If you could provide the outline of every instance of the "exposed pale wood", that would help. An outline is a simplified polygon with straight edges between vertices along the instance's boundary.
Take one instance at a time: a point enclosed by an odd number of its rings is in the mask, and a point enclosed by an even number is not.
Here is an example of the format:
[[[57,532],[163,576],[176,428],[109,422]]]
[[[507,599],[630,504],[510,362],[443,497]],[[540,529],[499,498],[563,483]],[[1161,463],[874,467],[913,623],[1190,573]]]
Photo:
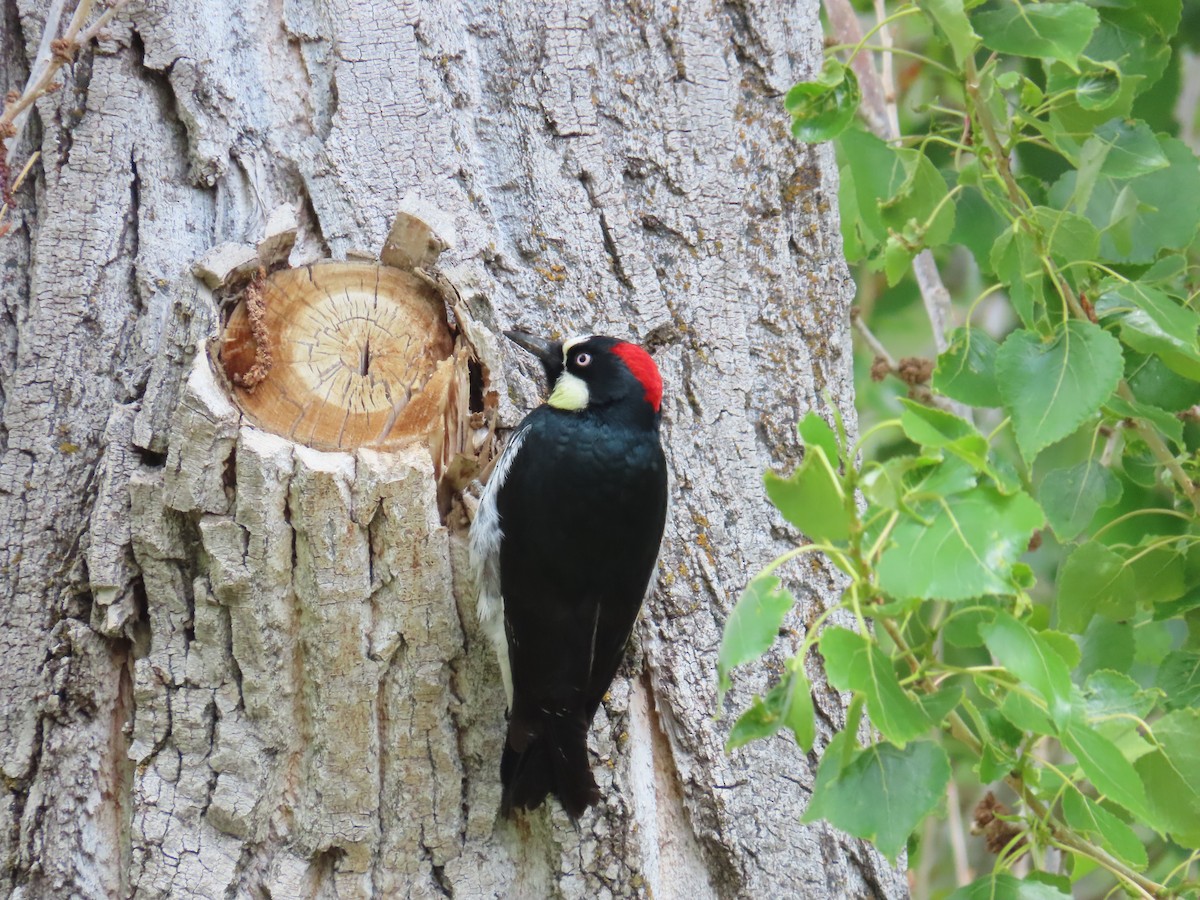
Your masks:
[[[263,321],[271,362],[263,380],[248,387],[235,386],[234,395],[242,411],[263,428],[317,449],[396,448],[441,430],[456,367],[451,357],[455,342],[447,327],[442,296],[417,276],[392,267],[363,263],[323,263],[272,273],[262,285]],[[254,367],[259,341],[253,332],[245,299],[235,309],[222,335],[220,356],[225,372],[236,385]]]
[[[822,825],[798,825],[815,764],[784,737],[725,755],[729,713],[769,683],[763,669],[741,674],[723,719],[715,707],[714,659],[722,625],[746,577],[792,539],[760,493],[761,470],[796,463],[795,419],[828,398],[852,418],[846,271],[839,254],[830,153],[791,142],[780,95],[820,61],[816,3],[740,0],[730,3],[365,3],[361,0],[207,1],[133,2],[39,107],[22,149],[42,152],[0,249],[0,572],[5,628],[0,631],[1,888],[16,897],[458,897],[903,896],[904,878],[867,848]],[[231,401],[208,353],[236,292],[258,271],[380,251],[402,207],[437,235],[441,254],[409,250],[458,326],[451,408],[469,394],[468,350],[487,367],[483,393],[508,428],[539,398],[536,368],[498,336],[514,325],[547,334],[600,331],[651,341],[669,389],[664,408],[673,502],[659,588],[648,602],[635,649],[594,724],[590,746],[605,802],[575,829],[555,810],[513,825],[496,821],[504,703],[496,664],[477,628],[462,539],[468,515],[450,490],[459,453],[487,453],[493,431],[486,415],[446,417],[430,450],[321,452],[252,427]],[[7,0],[0,22],[0,87],[23,84],[40,39],[47,0]],[[793,624],[809,620],[838,587],[835,573],[819,567],[792,573],[804,605]],[[812,669],[821,718],[837,722],[843,702]]]

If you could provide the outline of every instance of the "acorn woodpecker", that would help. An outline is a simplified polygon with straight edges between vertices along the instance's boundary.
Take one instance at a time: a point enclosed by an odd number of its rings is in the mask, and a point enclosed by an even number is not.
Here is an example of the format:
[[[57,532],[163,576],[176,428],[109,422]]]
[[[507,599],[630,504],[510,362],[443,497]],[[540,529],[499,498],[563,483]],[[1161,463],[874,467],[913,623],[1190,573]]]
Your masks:
[[[637,345],[601,335],[554,342],[512,330],[505,335],[541,360],[551,391],[546,403],[525,416],[497,461],[471,528],[470,548],[480,585],[479,618],[498,655],[511,714],[501,763],[502,813],[536,808],[553,792],[573,821],[600,798],[587,756],[586,742],[589,725],[618,668],[656,564],[666,516],[668,475],[659,436],[662,379],[650,355]]]

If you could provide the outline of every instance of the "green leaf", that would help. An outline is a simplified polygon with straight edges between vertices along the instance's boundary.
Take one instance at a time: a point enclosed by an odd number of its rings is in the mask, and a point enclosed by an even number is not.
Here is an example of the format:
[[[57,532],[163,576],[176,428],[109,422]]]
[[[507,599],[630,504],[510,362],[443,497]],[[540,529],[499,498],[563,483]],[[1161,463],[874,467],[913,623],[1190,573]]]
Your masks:
[[[1159,621],[1142,621],[1133,630],[1135,652],[1134,657],[1136,662],[1155,668],[1160,667],[1170,653],[1174,638],[1167,623]]]
[[[954,56],[956,65],[961,67],[963,63],[974,51],[980,40],[979,36],[975,33],[965,12],[962,0],[918,0],[918,4],[933,20],[941,34],[950,46]]]
[[[1151,710],[1155,701],[1153,693],[1142,689],[1140,685],[1126,674],[1112,670],[1097,670],[1089,676],[1085,684],[1084,698],[1089,721],[1094,725],[1098,719],[1128,713],[1142,718]]]
[[[1200,650],[1177,650],[1168,653],[1159,669],[1155,685],[1165,693],[1164,704],[1167,709],[1173,710],[1200,706]]]
[[[995,242],[990,259],[992,269],[1000,280],[1008,287],[1009,295],[1015,310],[1026,328],[1036,324],[1038,311],[1045,305],[1045,290],[1042,263],[1033,245],[1033,240],[1023,227],[1016,225],[1001,234]]]
[[[1153,404],[1170,412],[1178,412],[1200,403],[1200,382],[1185,378],[1167,368],[1157,356],[1142,356],[1131,351],[1126,354],[1126,378],[1136,398],[1141,402]]]
[[[1114,620],[1122,620],[1133,614],[1138,596],[1138,585],[1124,559],[1114,551],[1096,541],[1089,541],[1074,549],[1064,561],[1059,573],[1058,622],[1060,627],[1077,634],[1083,634],[1095,614],[1100,613]]]
[[[1002,233],[1008,229],[1009,223],[995,211],[978,188],[966,185],[969,175],[959,170],[957,205],[954,230],[949,239],[951,243],[960,244],[968,248],[982,271],[989,275],[993,273],[991,258],[993,248]],[[970,173],[979,167],[976,162],[974,169],[966,169]]]
[[[1089,837],[1098,837],[1103,847],[1134,868],[1144,870],[1148,865],[1147,854],[1141,840],[1131,827],[1106,810],[1098,803],[1075,790],[1067,790],[1063,796],[1063,810],[1066,823],[1074,830]]]
[[[980,628],[986,644],[996,661],[1030,686],[1045,701],[1053,723],[1061,728],[1070,716],[1071,708],[1072,687],[1069,668],[1059,654],[1026,625],[1008,614],[1002,612],[997,614],[993,622]]]
[[[953,710],[957,708],[964,696],[964,689],[957,684],[943,687],[931,694],[922,694],[919,698],[919,702],[926,716],[935,726],[939,726]]]
[[[1111,117],[1130,115],[1135,96],[1153,86],[1163,73],[1172,53],[1170,37],[1179,23],[1181,0],[1146,0],[1139,2],[1120,1],[1096,3],[1100,22],[1083,54],[1091,65],[1106,65],[1122,73],[1119,96],[1100,111],[1085,109],[1069,95],[1056,104],[1051,115],[1052,126],[1057,130],[1086,135]],[[1047,90],[1054,93],[1074,88],[1075,81],[1065,65],[1051,64],[1047,72]]]
[[[886,744],[876,744],[855,753],[850,762],[839,768],[840,760],[831,760],[829,751],[821,760],[813,795],[801,821],[811,823],[824,818],[836,827],[856,837],[872,840],[880,851],[894,863],[906,844],[908,837],[920,822],[940,805],[950,776],[950,767],[945,751],[929,741],[914,741],[902,749]]]
[[[1089,724],[1110,739],[1115,740],[1137,727],[1129,716],[1144,718],[1154,706],[1156,697],[1153,692],[1144,690],[1128,676],[1116,671],[1106,669],[1094,672],[1088,678],[1084,687],[1084,713]]]
[[[798,422],[798,433],[806,446],[812,445],[821,447],[831,464],[841,459],[842,451],[835,433],[831,426],[815,411],[810,411]]]
[[[918,150],[900,148],[893,151],[901,164],[905,177],[892,195],[878,202],[881,218],[886,227],[903,234],[909,242],[918,242],[927,248],[946,243],[953,231],[955,207],[952,202],[943,202],[948,194],[946,181],[930,159]],[[920,249],[913,247],[914,254]]]
[[[852,167],[848,165],[841,165],[839,169],[838,199],[840,216],[839,228],[843,243],[843,252],[848,263],[855,263],[867,258],[876,242],[863,223],[855,186],[856,181]]]
[[[1034,332],[1023,330],[1013,331],[1001,346],[996,356],[996,375],[1005,407],[1012,416],[1016,441],[1025,460],[1030,463],[1043,448],[1069,435],[1098,410],[1113,392],[1122,374],[1123,362],[1119,341],[1091,322],[1073,320],[1056,328],[1052,340],[1044,340]]]
[[[1007,4],[994,11],[979,13],[971,19],[985,46],[996,51],[1017,56],[1056,59],[1073,68],[1080,54],[1088,44],[1099,22],[1099,17],[1095,11],[1079,2],[1050,3],[1031,5]]]
[[[1037,497],[1056,536],[1062,541],[1072,540],[1089,524],[1098,510],[1116,504],[1120,499],[1122,491],[1119,479],[1097,459],[1091,457],[1073,466],[1048,472],[1038,486]]]
[[[1157,831],[1169,833],[1174,842],[1191,849],[1200,848],[1200,795],[1194,770],[1181,769],[1176,761],[1161,750],[1155,750],[1138,758],[1133,765],[1144,784],[1151,813],[1144,821]]]
[[[789,669],[781,683],[772,688],[764,698],[756,696],[749,707],[739,718],[732,728],[725,749],[731,751],[752,741],[769,737],[783,727],[789,728],[802,748],[810,751],[815,735],[815,720],[810,685],[804,674]]]
[[[798,745],[807,752],[812,750],[815,738],[815,713],[810,684],[802,669],[802,662],[797,660],[790,674],[789,687],[789,700],[783,711],[784,724],[791,730]]]
[[[974,489],[978,482],[975,469],[964,461],[956,457],[951,457],[933,466],[914,473],[906,482],[911,495],[938,495],[946,497]]]
[[[1180,0],[1140,0],[1136,3],[1125,2],[1106,4],[1100,8],[1101,23],[1086,51],[1086,55],[1093,60],[1113,62],[1134,79],[1139,92],[1152,86],[1161,75],[1171,55],[1170,40],[1180,22],[1181,6]]]
[[[1141,604],[1146,605],[1171,601],[1185,594],[1185,558],[1177,544],[1162,544],[1159,537],[1151,535],[1144,538],[1136,547],[1127,564],[1132,576],[1138,587],[1138,599]]]
[[[794,600],[790,592],[783,588],[778,577],[760,574],[750,581],[727,620],[718,655],[718,674],[721,694],[730,687],[729,673],[737,666],[756,659],[770,648],[777,636],[784,617],[793,606]]]
[[[1119,179],[1132,178],[1165,168],[1169,165],[1167,158],[1151,129],[1143,122],[1135,120],[1114,119],[1099,128],[1084,144],[1081,156],[1095,155],[1102,158],[1098,173]]]
[[[968,492],[924,501],[915,507],[916,518],[902,518],[893,529],[890,545],[881,554],[877,571],[881,589],[897,599],[919,598],[958,601],[989,594],[1014,595],[1020,587],[1014,579],[1013,566],[1026,549],[1032,533],[1044,523],[1042,511],[1029,496],[1019,491],[1007,496],[987,485]]]
[[[1171,370],[1194,380],[1200,380],[1200,314],[1176,302],[1166,294],[1154,288],[1134,283],[1126,283],[1104,292],[1095,302],[1096,312],[1105,324],[1116,323],[1125,342],[1141,353],[1157,355]]]
[[[793,137],[806,142],[816,142],[830,140],[842,133],[851,122],[861,100],[859,85],[853,71],[832,58],[827,58],[819,75],[814,81],[797,83],[785,96],[785,108],[793,116],[792,129]]]
[[[1039,640],[1054,650],[1063,660],[1069,669],[1074,669],[1081,660],[1081,650],[1073,637],[1065,632],[1043,628],[1037,632]]]
[[[952,495],[973,489],[978,482],[974,469],[956,457],[944,460],[934,456],[921,456],[903,455],[889,458],[883,463],[869,462],[864,466],[860,481],[863,494],[874,507],[902,511],[909,515],[913,514],[909,504],[912,497],[927,494]]]
[[[988,443],[972,424],[954,414],[901,398],[900,402],[904,410],[901,416],[901,427],[910,439],[924,448],[945,449],[962,459],[978,471],[987,469]]]
[[[998,708],[1000,712],[1019,732],[1046,735],[1056,735],[1058,730],[1049,717],[1046,710],[1037,704],[1033,699],[1015,691],[1006,693]]]
[[[920,707],[900,686],[890,660],[874,642],[856,633],[840,627],[830,627],[822,634],[819,645],[830,684],[842,691],[852,691],[865,697],[868,714],[872,723],[888,741],[900,747],[927,732],[931,724]]]
[[[1094,618],[1082,637],[1082,659],[1079,669],[1079,675],[1087,675],[1096,671],[1106,669],[1127,672],[1134,662],[1135,642],[1132,627],[1127,623],[1117,623],[1104,618]]]
[[[893,148],[875,136],[861,129],[856,128],[846,131],[836,143],[839,157],[845,161],[841,166],[842,187],[839,192],[839,204],[842,208],[843,223],[847,218],[847,209],[857,210],[856,238],[861,243],[864,256],[872,257],[887,239],[888,231],[880,216],[878,199],[892,196],[904,181],[906,174]],[[848,197],[846,187],[853,188]]]
[[[847,540],[853,521],[841,481],[820,444],[806,446],[804,460],[790,478],[783,478],[769,471],[764,474],[764,485],[768,497],[786,519],[813,540],[834,542]]]
[[[1154,737],[1161,750],[1180,772],[1185,773],[1200,774],[1200,709],[1194,708],[1180,709],[1169,712],[1153,724]]]
[[[946,900],[1071,900],[1071,896],[1050,885],[1039,881],[1023,880],[1006,873],[992,873],[976,880],[970,884],[955,891]]]
[[[864,253],[879,267],[881,252],[886,244],[896,256],[893,265],[902,269],[922,247],[940,245],[948,240],[954,228],[955,205],[946,201],[948,190],[945,180],[931,161],[918,150],[892,147],[861,129],[850,129],[838,140],[838,148],[852,174],[854,193],[853,203],[858,212],[855,238],[861,243]]]
[[[959,328],[951,334],[948,348],[939,357],[932,378],[932,386],[935,391],[960,402],[972,406],[995,407],[1002,403],[994,373],[995,357],[999,344],[980,328]]]
[[[1119,68],[1111,64],[1098,63],[1087,66],[1081,73],[1075,84],[1075,101],[1083,110],[1094,111],[1105,110],[1115,105],[1120,100],[1122,85],[1122,77]]]
[[[783,723],[777,711],[768,708],[768,701],[756,696],[749,707],[745,710],[732,727],[725,746],[726,752],[730,752],[752,741],[767,738],[776,733]]]
[[[895,287],[905,275],[918,248],[919,241],[915,239],[912,243],[899,234],[893,233],[888,236],[885,245],[883,259],[883,267],[888,286]]]
[[[1172,138],[1158,137],[1157,142],[1169,165],[1132,178],[1118,178],[1100,175],[1088,197],[1086,209],[1080,211],[1101,231],[1100,257],[1107,261],[1123,263],[1150,263],[1164,250],[1178,250],[1190,244],[1200,223],[1200,211],[1191,199],[1200,194],[1200,169],[1195,156],[1185,144]],[[1077,172],[1069,171],[1050,189],[1049,199],[1052,204],[1065,207],[1076,192]]]
[[[1096,228],[1088,219],[1070,212],[1043,206],[1031,210],[1031,221],[1046,237],[1046,245],[1050,254],[1060,261],[1071,262],[1093,259],[1099,250],[1100,235]]]
[[[1200,847],[1200,793],[1197,776],[1200,771],[1200,708],[1175,709],[1154,723],[1153,732],[1159,750],[1151,755],[1145,767],[1137,766],[1145,778],[1151,805],[1176,841],[1190,848]]]
[[[1173,600],[1155,604],[1152,611],[1153,620],[1162,621],[1184,616],[1192,610],[1200,609],[1200,589],[1191,589],[1183,597]]]
[[[1115,394],[1104,405],[1107,412],[1120,419],[1137,419],[1147,423],[1159,431],[1179,448],[1183,448],[1183,423],[1174,414],[1147,403],[1126,400]]]
[[[947,642],[956,647],[965,648],[982,647],[985,643],[979,628],[992,622],[995,616],[995,609],[987,607],[972,607],[960,611],[956,610],[952,612],[943,625],[943,634]]]
[[[1080,721],[1072,721],[1062,736],[1063,744],[1075,757],[1081,769],[1097,790],[1127,810],[1136,817],[1147,818],[1149,813],[1146,800],[1146,793],[1137,771],[1114,744],[1095,730]]]

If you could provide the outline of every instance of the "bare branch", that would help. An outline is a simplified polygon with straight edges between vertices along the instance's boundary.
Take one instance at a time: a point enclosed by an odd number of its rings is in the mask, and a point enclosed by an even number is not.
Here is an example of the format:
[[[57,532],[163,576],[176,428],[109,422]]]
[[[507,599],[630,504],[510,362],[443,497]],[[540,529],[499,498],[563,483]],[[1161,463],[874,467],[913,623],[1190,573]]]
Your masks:
[[[892,54],[884,52],[883,57],[883,75],[877,73],[866,53],[857,55],[851,64],[859,79],[863,99],[861,107],[868,126],[874,135],[891,142],[899,138],[897,94],[892,65]],[[927,249],[915,258],[913,264],[914,272],[930,322],[936,348],[940,354],[948,347],[947,333],[953,326],[951,299],[930,253]],[[856,45],[862,40],[863,29],[849,0],[824,0],[824,6],[834,35],[840,43]],[[880,29],[880,42],[885,47],[892,47],[890,29],[885,26]],[[881,22],[886,16],[883,0],[875,0],[876,14]]]
[[[859,80],[862,97],[861,109],[871,132],[885,138],[888,133],[888,121],[884,87],[879,75],[875,69],[869,54],[860,52],[850,64]],[[824,0],[824,5],[831,29],[838,42],[853,45],[862,40],[863,33],[858,17],[849,0]]]

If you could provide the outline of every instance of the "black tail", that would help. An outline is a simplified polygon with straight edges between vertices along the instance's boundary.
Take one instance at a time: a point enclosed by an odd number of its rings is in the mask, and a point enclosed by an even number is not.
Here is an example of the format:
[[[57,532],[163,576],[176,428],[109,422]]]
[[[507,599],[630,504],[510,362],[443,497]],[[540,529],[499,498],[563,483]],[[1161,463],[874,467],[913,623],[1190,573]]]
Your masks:
[[[501,777],[503,788],[501,812],[508,818],[515,809],[537,809],[551,792],[556,796],[573,822],[590,806],[599,802],[599,791],[590,769],[586,745],[588,723],[581,712],[558,715],[540,713],[531,721],[514,710],[501,762]]]

